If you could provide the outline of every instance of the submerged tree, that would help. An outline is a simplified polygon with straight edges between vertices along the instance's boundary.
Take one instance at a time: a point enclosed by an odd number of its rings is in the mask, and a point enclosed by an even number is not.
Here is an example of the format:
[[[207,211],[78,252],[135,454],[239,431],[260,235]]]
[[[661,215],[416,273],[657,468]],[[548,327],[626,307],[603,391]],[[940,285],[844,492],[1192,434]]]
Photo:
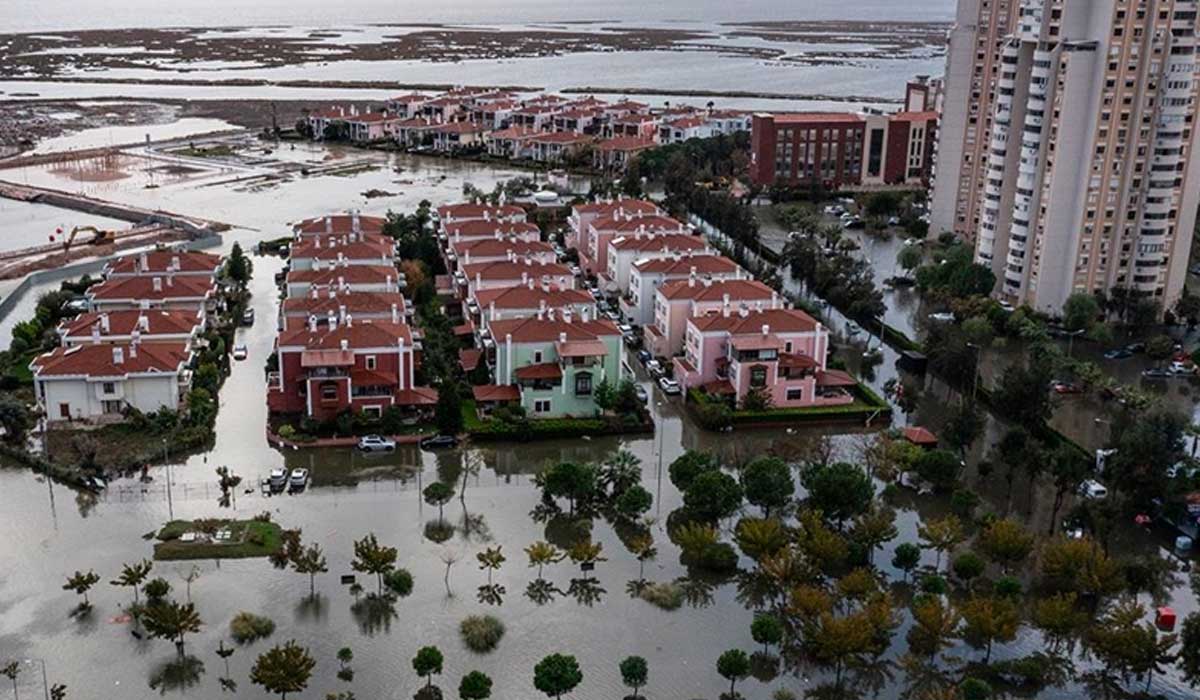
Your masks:
[[[488,578],[488,585],[492,585],[492,580],[493,572],[499,570],[506,559],[501,551],[501,545],[494,548],[485,548],[483,551],[476,554],[476,558],[480,565],[480,570],[486,570]]]
[[[628,687],[632,689],[632,697],[638,698],[638,689],[646,684],[648,680],[648,665],[645,659],[639,656],[628,656],[619,663],[619,670],[624,684]]]
[[[397,548],[380,545],[374,533],[370,533],[362,539],[354,542],[354,559],[351,564],[353,571],[371,574],[377,576],[378,594],[382,594],[384,575],[393,569],[398,556]]]
[[[62,586],[63,590],[70,590],[83,597],[82,608],[90,608],[90,602],[87,595],[89,590],[100,580],[100,576],[90,569],[87,573],[76,571],[72,575],[67,578],[66,583]]]
[[[528,557],[529,561],[529,567],[537,567],[537,578],[542,579],[544,566],[557,563],[563,560],[566,555],[554,545],[544,541],[538,541],[529,546],[524,550]]]
[[[135,599],[135,603],[139,602],[138,590],[149,575],[152,569],[153,565],[150,560],[142,560],[141,562],[123,565],[122,571],[118,578],[109,583],[115,586],[129,587],[133,589]]]
[[[288,693],[299,693],[306,689],[316,663],[309,651],[292,640],[280,646],[276,646],[259,656],[251,670],[250,677],[252,682],[263,687],[267,692],[280,694],[281,699],[286,699]]]
[[[143,614],[143,624],[148,634],[154,638],[169,639],[175,643],[180,656],[183,656],[185,635],[199,632],[202,622],[192,603],[181,604],[174,601],[165,601],[148,607]]]
[[[732,649],[720,654],[716,664],[718,672],[721,676],[730,681],[730,695],[734,695],[737,682],[746,678],[750,672],[750,659],[744,651],[737,649]]]
[[[444,657],[438,648],[434,646],[425,646],[418,650],[412,661],[412,666],[418,676],[427,679],[426,688],[432,687],[432,679],[434,675],[440,675],[443,669]]]
[[[319,573],[324,573],[328,571],[327,561],[319,545],[315,543],[303,549],[292,561],[293,568],[297,573],[310,575],[310,597],[315,597],[315,576]]]
[[[542,659],[534,668],[534,687],[548,696],[558,699],[564,694],[574,690],[582,681],[582,673],[575,657],[556,653]]]

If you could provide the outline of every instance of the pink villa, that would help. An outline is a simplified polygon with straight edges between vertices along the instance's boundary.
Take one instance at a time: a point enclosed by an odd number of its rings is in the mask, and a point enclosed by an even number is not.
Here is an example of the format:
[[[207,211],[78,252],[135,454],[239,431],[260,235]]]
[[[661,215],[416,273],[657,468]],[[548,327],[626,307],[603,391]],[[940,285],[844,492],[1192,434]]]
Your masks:
[[[654,148],[658,145],[652,140],[644,138],[623,136],[600,141],[597,145],[593,163],[594,167],[603,170],[624,170],[639,153]]]
[[[741,309],[735,311],[688,318],[685,335],[684,356],[674,358],[674,376],[687,389],[699,389],[710,395],[730,398],[740,405],[751,390],[764,390],[770,397],[775,408],[785,408],[853,404],[854,397],[850,390],[857,384],[846,372],[825,369],[829,342],[828,330],[805,312],[794,309],[767,309],[750,311]]]
[[[382,234],[386,221],[385,217],[367,216],[362,216],[355,211],[348,214],[337,214],[303,220],[293,225],[293,230],[297,239],[302,239],[324,235],[368,234]]]
[[[629,198],[622,198],[613,200],[603,200],[591,203],[575,205],[568,220],[570,232],[567,238],[567,245],[579,250],[581,255],[585,252],[588,227],[595,221],[611,217],[618,212],[631,214],[654,215],[661,213],[657,205],[648,201]]]
[[[640,209],[633,212],[619,209],[606,218],[594,220],[587,226],[585,245],[579,249],[580,263],[583,270],[591,274],[600,275],[607,271],[609,244],[613,239],[628,235],[654,233],[686,233],[687,229],[681,222],[662,214],[646,214]]]
[[[662,285],[657,290],[654,306],[654,322],[644,328],[646,348],[656,356],[671,357],[682,352],[687,320],[694,317],[737,312],[743,309],[780,309],[785,307],[785,302],[776,291],[758,280],[744,279],[715,280],[690,277],[685,280],[675,280]]]
[[[402,120],[394,115],[389,114],[386,110],[381,112],[364,113],[346,118],[345,121],[348,127],[350,140],[357,143],[371,143],[386,140],[393,137],[395,128]]]

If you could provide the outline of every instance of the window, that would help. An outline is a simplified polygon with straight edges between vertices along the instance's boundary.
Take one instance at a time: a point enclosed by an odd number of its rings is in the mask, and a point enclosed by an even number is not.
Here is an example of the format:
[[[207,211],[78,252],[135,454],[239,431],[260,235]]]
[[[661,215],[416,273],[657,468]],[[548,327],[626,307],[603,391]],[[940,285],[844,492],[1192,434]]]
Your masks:
[[[102,385],[102,392],[107,395],[115,394],[115,382],[104,382]]]
[[[803,401],[803,390],[800,388],[796,388],[794,389],[788,389],[786,393],[786,400],[790,402],[793,401]]]
[[[534,403],[534,413],[549,413],[551,409],[551,404],[550,400],[536,400]]]
[[[365,358],[365,368],[368,370],[375,370],[377,367],[377,359],[375,355],[370,355]]]
[[[328,382],[321,385],[321,401],[327,401],[336,400],[338,396],[338,391],[336,383]]]
[[[381,406],[365,406],[362,411],[363,415],[381,419],[383,410]]]
[[[756,365],[750,368],[750,386],[753,388],[760,388],[765,387],[767,379],[767,368],[762,365]]]
[[[533,364],[541,364],[543,360],[543,355],[541,351],[535,351],[533,355]]]
[[[591,395],[593,386],[591,373],[585,372],[581,372],[576,375],[575,380],[575,392],[577,396]]]

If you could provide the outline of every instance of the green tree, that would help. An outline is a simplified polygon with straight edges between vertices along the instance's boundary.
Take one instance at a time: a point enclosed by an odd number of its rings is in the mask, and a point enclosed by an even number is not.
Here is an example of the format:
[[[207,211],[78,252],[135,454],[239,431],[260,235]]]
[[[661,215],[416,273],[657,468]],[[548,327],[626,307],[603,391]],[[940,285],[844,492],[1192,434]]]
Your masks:
[[[978,555],[973,552],[968,551],[954,558],[952,562],[951,567],[956,577],[965,583],[969,584],[972,580],[983,574],[985,567],[985,563]]]
[[[288,693],[299,693],[306,689],[316,663],[307,649],[298,645],[296,641],[292,640],[282,645],[278,645],[260,655],[251,669],[250,678],[253,684],[262,686],[268,693],[278,693],[282,699],[286,699]]]
[[[669,465],[668,471],[671,482],[680,492],[686,492],[694,480],[702,473],[720,469],[719,464],[714,456],[710,453],[692,450],[688,450]]]
[[[747,501],[763,510],[764,516],[770,518],[771,510],[784,507],[791,501],[795,487],[790,468],[782,459],[771,457],[761,457],[749,463],[741,473],[741,483]]]
[[[614,505],[617,513],[628,520],[636,519],[648,511],[652,506],[653,498],[649,491],[640,485],[634,485],[625,490],[617,499]]]
[[[153,638],[167,639],[175,642],[179,655],[183,656],[185,634],[199,632],[202,622],[192,603],[183,604],[173,601],[166,601],[161,603],[147,607],[143,615],[143,624],[148,634]]]
[[[1014,420],[1020,426],[1031,431],[1039,430],[1052,413],[1051,395],[1047,388],[1052,377],[1053,363],[1047,362],[1036,362],[1028,366],[1017,364],[1011,366],[1003,373],[998,386],[993,393],[993,404],[999,413]]]
[[[150,560],[142,560],[141,562],[130,564],[124,564],[121,573],[117,578],[109,583],[112,585],[132,588],[135,596],[135,604],[139,601],[138,590],[149,575],[152,569],[153,565]]]
[[[438,522],[443,522],[444,505],[454,498],[454,489],[451,485],[441,481],[435,481],[426,486],[423,492],[424,501],[429,505],[438,507],[439,511]]]
[[[743,496],[742,488],[734,478],[718,470],[711,470],[702,473],[694,479],[683,495],[684,507],[697,518],[714,521],[731,516],[741,507]]]
[[[1163,671],[1163,665],[1175,659],[1171,651],[1176,641],[1175,635],[1161,635],[1152,623],[1144,622],[1145,609],[1133,601],[1124,601],[1115,605],[1088,630],[1088,647],[1105,668],[1120,675],[1126,685],[1132,677],[1145,677],[1147,681],[1145,690],[1148,695],[1155,674]]]
[[[226,276],[231,280],[244,287],[250,280],[252,273],[252,264],[245,255],[239,243],[235,242],[231,249],[230,254],[226,263]]]
[[[921,549],[918,545],[906,542],[898,545],[895,550],[892,561],[892,566],[899,569],[904,572],[905,581],[910,574],[919,565],[921,553]]]
[[[62,586],[63,590],[70,590],[83,597],[83,607],[90,607],[90,603],[88,599],[88,591],[100,580],[100,576],[91,570],[85,573],[77,570],[74,574],[68,577],[65,584]]]
[[[599,475],[594,465],[571,462],[563,462],[551,467],[537,476],[544,495],[553,498],[566,498],[569,503],[570,514],[574,515],[577,505],[590,504],[597,494]]]
[[[593,400],[598,408],[605,412],[612,411],[616,405],[616,390],[606,377],[593,388]]]
[[[937,491],[947,492],[952,490],[958,482],[959,475],[962,467],[962,463],[958,455],[947,450],[930,450],[921,455],[915,465],[916,470],[922,479],[931,483]]]
[[[751,625],[751,636],[754,641],[764,646],[764,652],[769,651],[770,646],[779,644],[783,641],[784,627],[779,618],[774,615],[763,613],[755,616]]]
[[[438,387],[438,398],[435,408],[435,422],[441,435],[457,436],[462,432],[464,425],[461,399],[456,382],[450,379],[444,379]]]
[[[982,414],[972,406],[964,404],[956,408],[942,431],[942,437],[945,442],[959,451],[960,455],[965,453],[976,440],[983,434],[984,422]],[[954,476],[957,477],[957,469]]]
[[[291,561],[293,569],[296,573],[310,575],[310,597],[315,597],[315,576],[320,573],[326,573],[328,568],[326,559],[320,546],[314,543],[305,548],[301,549]]]
[[[734,695],[737,682],[746,678],[750,672],[750,662],[746,652],[736,649],[731,649],[721,654],[717,661],[717,669],[719,674],[730,682],[730,696]]]
[[[857,517],[852,524],[849,535],[851,540],[863,548],[866,553],[868,563],[873,563],[875,550],[898,536],[898,530],[895,525],[895,512],[892,508],[878,504]]]
[[[1026,559],[1033,549],[1034,537],[1021,524],[1009,519],[1001,519],[991,523],[980,536],[977,545],[982,553],[1002,568],[1007,574],[1011,568]]]
[[[638,688],[645,686],[648,680],[648,665],[645,659],[639,656],[628,656],[619,663],[619,669],[624,685],[632,689],[632,694],[633,698],[638,698]]]
[[[4,440],[12,444],[22,444],[27,433],[34,423],[33,416],[24,403],[15,397],[8,395],[0,396],[0,425],[4,430]]]
[[[383,576],[394,568],[398,555],[397,548],[380,545],[374,533],[370,533],[362,539],[354,542],[354,558],[351,564],[353,571],[370,574],[377,576],[378,593],[382,596]]]
[[[935,550],[937,554],[935,566],[935,571],[940,571],[940,563],[942,555],[946,552],[950,551],[965,539],[960,519],[953,515],[949,515],[939,519],[933,520],[918,526],[918,536],[925,543],[923,547]]]
[[[476,554],[476,558],[480,565],[480,570],[487,570],[488,581],[488,585],[492,585],[492,578],[493,572],[499,570],[506,559],[501,551],[501,545],[491,548],[485,548],[483,551]]]
[[[776,518],[747,518],[740,519],[735,529],[735,537],[739,547],[745,555],[757,561],[774,555],[787,546],[789,539],[788,534],[781,521]]]
[[[427,688],[432,687],[432,675],[441,675],[443,668],[444,657],[438,648],[434,646],[426,646],[419,649],[412,661],[412,667],[419,677],[427,679]]]
[[[1062,538],[1056,538],[1044,544],[1040,552],[1040,585],[1050,593],[1073,593],[1081,600],[1089,600],[1095,606],[1106,597],[1116,594],[1123,588],[1124,582],[1119,565],[1107,556],[1098,543],[1088,538],[1070,540]]]
[[[901,268],[905,271],[906,276],[911,276],[912,271],[919,267],[923,260],[923,249],[919,246],[903,246],[897,254],[897,262]]]
[[[582,681],[583,676],[575,657],[556,653],[543,658],[534,668],[534,677],[533,681],[535,688],[550,697],[559,698],[575,689]]]
[[[811,507],[820,510],[825,517],[833,521],[841,529],[845,521],[858,516],[867,511],[874,496],[874,487],[862,467],[844,462],[828,464],[810,463],[801,470],[801,483],[808,492],[808,502]]]
[[[553,545],[544,541],[537,541],[524,550],[528,557],[529,561],[529,567],[537,567],[538,571],[537,578],[541,580],[544,566],[557,563],[563,560],[566,555]]]
[[[961,612],[964,622],[963,637],[972,647],[985,649],[984,664],[989,663],[994,642],[1004,643],[1014,640],[1020,627],[1020,615],[1012,599],[991,597],[974,597],[961,606]]]
[[[1097,320],[1100,314],[1100,306],[1094,295],[1083,292],[1078,292],[1069,296],[1063,306],[1063,324],[1068,331],[1081,331],[1089,329]]]
[[[922,595],[915,598],[911,606],[912,624],[905,638],[911,651],[915,654],[927,657],[931,663],[936,663],[936,656],[952,645],[959,635],[959,629],[962,619],[958,611],[939,596],[929,595]]]
[[[1146,341],[1145,352],[1148,358],[1160,363],[1171,357],[1174,354],[1175,342],[1170,336],[1160,334],[1152,337]]]
[[[471,671],[462,678],[459,685],[459,695],[462,700],[485,700],[491,696],[493,682],[491,678],[485,674],[479,671]]]
[[[1037,600],[1033,606],[1031,621],[1049,643],[1051,650],[1056,652],[1067,640],[1072,638],[1089,622],[1089,616],[1084,612],[1079,610],[1077,596],[1073,593],[1059,593]]]
[[[1178,660],[1178,664],[1185,680],[1194,687],[1200,686],[1200,613],[1194,612],[1186,616],[1182,625],[1180,637],[1180,648]]]
[[[965,678],[960,686],[960,691],[962,700],[990,700],[993,696],[993,689],[986,681],[972,677]]]
[[[600,488],[611,497],[618,498],[631,488],[638,485],[641,479],[641,460],[628,449],[620,449],[602,462],[598,471],[598,483]]]

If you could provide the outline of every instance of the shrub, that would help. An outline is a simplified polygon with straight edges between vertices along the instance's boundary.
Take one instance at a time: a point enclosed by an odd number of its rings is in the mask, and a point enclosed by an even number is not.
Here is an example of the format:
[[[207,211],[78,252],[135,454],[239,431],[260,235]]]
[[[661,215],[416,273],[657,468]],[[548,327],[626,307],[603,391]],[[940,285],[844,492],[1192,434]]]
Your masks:
[[[934,575],[929,575],[922,578],[920,582],[920,591],[935,595],[944,595],[947,590],[947,586],[946,582],[942,577]]]
[[[983,560],[973,552],[965,552],[953,560],[952,567],[954,573],[956,577],[964,582],[969,582],[983,573],[985,568],[985,564]]]
[[[473,616],[466,617],[460,624],[460,634],[468,648],[476,652],[488,652],[495,648],[505,633],[505,625],[495,617],[486,615],[482,616]]]
[[[275,628],[275,624],[270,618],[243,611],[236,614],[230,623],[230,634],[238,644],[246,644],[271,635]]]
[[[409,595],[413,588],[413,578],[410,572],[402,568],[397,568],[384,575],[384,585],[392,592],[401,597],[405,597]]]
[[[697,563],[702,568],[712,572],[723,573],[737,570],[739,557],[735,549],[729,543],[719,542],[704,548]]]
[[[642,599],[664,610],[675,610],[682,606],[684,599],[684,592],[680,586],[672,582],[652,583],[645,586],[639,594]]]

